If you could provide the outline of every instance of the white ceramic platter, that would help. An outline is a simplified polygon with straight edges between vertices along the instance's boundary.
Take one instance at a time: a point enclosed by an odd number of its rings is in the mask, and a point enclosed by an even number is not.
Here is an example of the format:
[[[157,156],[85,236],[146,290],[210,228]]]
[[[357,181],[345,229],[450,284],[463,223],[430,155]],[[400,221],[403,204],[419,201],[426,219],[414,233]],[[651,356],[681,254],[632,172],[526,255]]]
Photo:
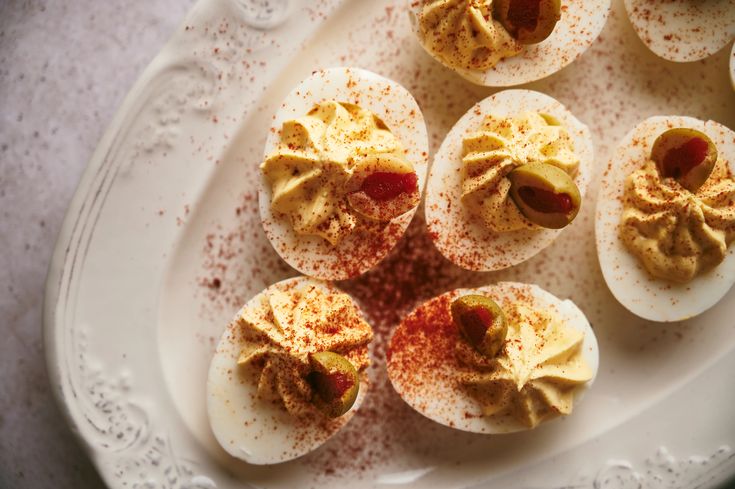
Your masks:
[[[291,89],[316,68],[357,65],[398,81],[414,94],[428,123],[432,154],[457,119],[492,91],[469,84],[431,59],[412,37],[406,2],[394,0],[200,0],[178,31],[134,86],[97,149],[72,202],[57,245],[49,275],[45,308],[45,334],[50,377],[63,410],[110,488],[261,488],[476,487],[532,488],[711,487],[735,474],[735,391],[732,387],[735,368],[735,292],[731,291],[717,306],[692,321],[659,325],[635,317],[617,303],[604,284],[595,253],[592,206],[585,207],[573,226],[540,254],[517,267],[490,274],[463,272],[449,264],[434,250],[419,211],[405,238],[378,269],[361,278],[338,284],[357,299],[377,330],[370,394],[348,427],[311,455],[278,466],[254,467],[228,457],[216,442],[207,423],[205,387],[208,366],[216,342],[232,315],[256,292],[294,273],[275,255],[260,225],[257,201],[258,167],[272,116]],[[502,279],[536,283],[558,297],[572,299],[589,318],[600,345],[600,369],[594,386],[571,417],[531,432],[498,436],[460,433],[425,419],[403,403],[391,389],[384,368],[385,341],[400,318],[423,300],[458,287],[475,287]],[[616,143],[640,121],[654,114],[683,114],[735,127],[735,96],[726,73],[729,52],[721,51],[704,61],[683,65],[667,64],[645,49],[629,24],[621,0],[616,0],[603,34],[584,55],[556,75],[525,87],[553,95],[592,130],[598,167],[609,160]],[[601,172],[599,167],[587,194],[596,196]]]

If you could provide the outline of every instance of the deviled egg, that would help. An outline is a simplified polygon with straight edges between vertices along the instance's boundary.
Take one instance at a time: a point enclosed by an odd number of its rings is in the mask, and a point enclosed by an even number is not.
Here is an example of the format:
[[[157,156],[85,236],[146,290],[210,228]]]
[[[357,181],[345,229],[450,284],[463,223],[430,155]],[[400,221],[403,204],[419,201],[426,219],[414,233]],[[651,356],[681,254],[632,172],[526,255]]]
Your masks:
[[[368,346],[372,338],[372,330],[351,298],[327,283],[300,277],[278,282],[251,299],[237,314],[222,336],[210,365],[207,384],[208,410],[209,420],[216,439],[229,454],[253,464],[272,464],[291,460],[316,449],[345,426],[361,403],[367,390],[367,376],[365,370],[369,363]]]
[[[435,59],[473,83],[488,86],[512,86],[540,79],[557,72],[580,56],[598,37],[607,19],[610,8],[610,0],[409,0],[412,29],[423,47]]]
[[[260,212],[266,235],[277,252],[288,264],[305,275],[327,280],[341,280],[361,274],[376,265],[393,247],[406,229],[419,203],[428,168],[428,141],[424,119],[416,102],[403,86],[376,74],[356,68],[334,68],[316,72],[297,86],[286,98],[275,116],[267,139],[259,192]]]
[[[731,245],[735,235],[735,132],[713,121],[704,122],[690,117],[672,116],[657,116],[645,120],[625,136],[618,146],[604,174],[596,210],[596,236],[598,257],[606,283],[618,301],[637,316],[654,321],[679,321],[698,315],[716,304],[735,283],[735,253]]]
[[[461,430],[488,434],[514,432],[533,428],[556,417],[570,414],[579,395],[591,385],[598,369],[599,355],[595,336],[584,314],[569,300],[561,300],[535,285],[503,282],[476,289],[459,289],[429,300],[407,316],[392,335],[388,351],[387,370],[394,388],[404,401],[421,414],[441,424]]]
[[[624,4],[634,30],[645,45],[656,55],[667,60],[677,62],[691,62],[709,57],[724,47],[735,38],[735,9],[732,0],[674,1],[625,0]]]
[[[436,153],[427,186],[425,208],[427,226],[436,247],[448,259],[463,268],[478,271],[499,270],[527,260],[549,245],[576,216],[593,172],[593,148],[589,129],[571,114],[562,104],[547,95],[527,90],[507,90],[488,97],[475,105],[455,124]]]

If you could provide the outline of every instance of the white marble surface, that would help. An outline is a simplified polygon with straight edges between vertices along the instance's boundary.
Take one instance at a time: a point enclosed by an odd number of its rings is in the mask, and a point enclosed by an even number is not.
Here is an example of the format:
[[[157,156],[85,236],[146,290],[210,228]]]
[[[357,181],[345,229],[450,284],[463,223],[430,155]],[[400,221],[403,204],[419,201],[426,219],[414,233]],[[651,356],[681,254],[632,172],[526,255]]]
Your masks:
[[[194,0],[56,0],[0,0],[0,251],[0,431],[0,488],[96,488],[104,485],[66,424],[50,392],[44,359],[41,320],[44,282],[51,252],[67,206],[83,170],[101,136],[132,83],[172,33]]]

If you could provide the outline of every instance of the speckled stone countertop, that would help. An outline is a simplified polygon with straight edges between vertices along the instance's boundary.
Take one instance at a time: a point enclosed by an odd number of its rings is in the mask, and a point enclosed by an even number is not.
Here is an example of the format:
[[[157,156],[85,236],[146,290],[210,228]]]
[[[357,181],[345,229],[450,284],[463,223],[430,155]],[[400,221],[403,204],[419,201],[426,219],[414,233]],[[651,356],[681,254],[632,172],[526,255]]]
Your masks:
[[[51,253],[68,204],[94,148],[131,85],[175,29],[194,0],[62,0],[54,2],[42,0],[3,0],[0,4],[0,244],[0,319],[0,488],[96,488],[104,486],[81,447],[68,428],[52,396],[46,372],[42,339],[42,311],[44,284]]]

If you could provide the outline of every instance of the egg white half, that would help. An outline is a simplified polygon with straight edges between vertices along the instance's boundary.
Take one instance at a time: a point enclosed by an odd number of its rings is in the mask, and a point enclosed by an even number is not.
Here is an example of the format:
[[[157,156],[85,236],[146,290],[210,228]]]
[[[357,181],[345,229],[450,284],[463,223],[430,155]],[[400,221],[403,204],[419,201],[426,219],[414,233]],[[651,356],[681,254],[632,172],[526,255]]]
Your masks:
[[[366,374],[362,373],[358,396],[350,411],[329,423],[329,429],[325,430],[316,423],[307,423],[292,416],[280,405],[259,399],[257,391],[257,378],[239,370],[237,361],[244,344],[242,337],[237,330],[238,324],[233,320],[223,333],[210,364],[207,383],[207,407],[210,424],[215,437],[227,453],[249,463],[259,465],[281,463],[304,455],[318,448],[348,423],[362,403],[368,388]],[[275,290],[286,291],[300,285],[313,284],[333,293],[340,292],[331,285],[303,277],[297,277],[274,284],[250,300],[234,318],[238,318],[245,309],[257,307],[269,292]]]
[[[710,56],[724,47],[735,38],[735,7],[732,0],[672,1],[625,0],[624,4],[634,30],[645,45],[656,55],[667,60],[677,62],[688,62],[700,60]]]
[[[735,43],[733,43],[733,46],[730,54],[729,63],[729,70],[730,78],[733,89],[734,91],[735,89]]]
[[[461,176],[462,142],[465,137],[479,129],[484,118],[488,114],[509,118],[528,110],[551,115],[566,127],[573,140],[575,152],[580,160],[579,168],[574,180],[583,198],[581,206],[591,205],[583,199],[593,173],[594,151],[590,132],[587,126],[582,123],[558,101],[544,94],[528,90],[515,89],[499,92],[477,103],[458,121],[445,138],[434,158],[426,191],[425,209],[427,225],[437,248],[446,258],[463,268],[476,271],[491,271],[506,268],[527,260],[552,243],[562,230],[546,229],[526,230],[504,233],[494,233],[487,229],[482,221],[471,214],[461,201]]]
[[[542,79],[555,73],[574,61],[588,49],[599,35],[608,19],[612,0],[562,0],[561,18],[548,38],[538,44],[526,45],[520,54],[502,60],[495,66],[485,71],[476,71],[454,68],[434,54],[422,41],[417,18],[426,2],[413,0],[408,0],[412,28],[419,42],[429,54],[442,64],[455,71],[464,78],[476,84],[494,87],[504,87],[518,85]]]
[[[684,127],[695,129],[707,134],[717,147],[720,158],[725,160],[735,174],[735,132],[713,121],[704,122],[690,117],[676,116],[656,116],[645,120],[628,133],[618,145],[604,173],[597,200],[595,229],[598,257],[605,281],[616,299],[631,312],[645,319],[662,322],[668,322],[684,320],[702,313],[714,305],[725,295],[735,282],[735,246],[730,246],[725,260],[713,270],[697,277],[687,284],[682,285],[654,278],[649,275],[637,257],[630,253],[619,237],[618,231],[623,208],[624,183],[627,176],[640,168],[649,157],[653,143],[660,134],[671,128]]]
[[[371,72],[356,68],[332,68],[316,72],[299,84],[284,100],[274,118],[265,146],[264,155],[270,155],[279,144],[281,127],[285,121],[305,116],[316,104],[332,100],[352,103],[372,112],[382,119],[404,147],[407,158],[413,165],[418,177],[419,192],[423,191],[428,167],[428,138],[424,119],[417,103],[408,91],[398,83]],[[265,178],[261,175],[259,189],[259,205],[261,218],[267,237],[280,256],[291,266],[305,275],[326,280],[341,280],[356,276],[372,268],[387,255],[405,231],[415,212],[415,208],[392,220],[379,235],[366,240],[357,233],[353,233],[334,247],[321,237],[300,235],[295,232],[288,217],[275,215],[271,210],[272,191]]]
[[[392,352],[387,365],[388,374],[395,390],[411,407],[424,416],[443,425],[465,431],[488,434],[508,433],[527,430],[528,428],[517,421],[506,418],[486,417],[481,414],[481,409],[477,401],[459,389],[454,378],[439,373],[447,369],[456,371],[459,364],[453,355],[449,363],[427,362],[424,367],[412,371],[407,375],[396,375],[396,366],[400,361],[400,352]],[[585,384],[578,387],[575,393],[575,409],[582,395],[594,382],[599,366],[599,350],[596,337],[584,313],[570,300],[562,300],[536,285],[511,282],[501,282],[496,284],[473,289],[458,289],[444,294],[430,301],[434,301],[442,297],[448,297],[452,300],[465,295],[474,294],[482,294],[491,298],[503,308],[505,304],[511,304],[519,291],[524,297],[533,296],[533,307],[544,310],[554,310],[569,327],[584,333],[583,356],[593,372],[593,378]],[[422,309],[426,307],[426,303],[412,312],[409,316],[420,314]],[[426,388],[420,390],[411,387],[418,383]],[[397,327],[398,331],[405,326],[405,320]],[[425,382],[418,379],[433,379]]]

